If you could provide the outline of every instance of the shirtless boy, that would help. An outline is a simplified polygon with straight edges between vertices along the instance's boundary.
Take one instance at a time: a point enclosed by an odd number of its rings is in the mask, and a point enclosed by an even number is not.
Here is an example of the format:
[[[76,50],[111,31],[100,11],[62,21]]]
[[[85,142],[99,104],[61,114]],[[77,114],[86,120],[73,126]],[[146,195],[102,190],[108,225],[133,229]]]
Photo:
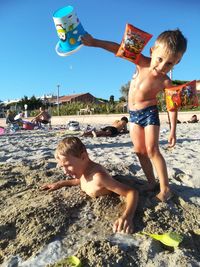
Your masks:
[[[92,161],[89,157],[85,146],[78,137],[65,137],[58,145],[55,153],[55,157],[57,161],[59,166],[63,168],[64,173],[69,175],[73,178],[71,179],[59,181],[51,184],[42,185],[42,189],[52,191],[60,188],[66,186],[74,186],[79,185],[84,192],[91,197],[96,197],[109,194],[113,192],[126,198],[126,207],[121,217],[116,220],[113,226],[113,231],[118,232],[133,233],[133,219],[137,204],[138,200],[138,195],[137,191],[130,187],[126,185],[119,182],[110,176],[104,167]]]
[[[119,120],[115,120],[112,125],[113,126],[107,126],[103,128],[102,129],[97,131],[98,130],[87,131],[82,134],[82,136],[86,136],[85,137],[89,136],[98,137],[115,136],[119,134],[120,133],[126,133],[128,132],[127,127],[128,122],[128,118],[124,116]]]
[[[160,124],[156,98],[158,93],[168,87],[172,87],[172,82],[167,74],[175,65],[179,63],[187,47],[187,41],[178,28],[177,30],[165,31],[159,35],[150,51],[150,57],[147,57],[141,54],[136,66],[136,72],[132,78],[129,91],[128,103],[130,114],[130,133],[132,141],[134,145],[134,149],[138,157],[143,170],[148,180],[148,190],[152,190],[156,187],[156,182],[153,170],[153,164],[157,173],[160,183],[160,191],[156,198],[157,201],[166,201],[171,198],[172,194],[170,190],[167,169],[165,161],[159,149],[159,136]],[[91,35],[87,34],[82,37],[82,41],[84,45],[102,48],[116,54],[120,46],[119,44],[113,42],[100,40],[93,38]],[[171,147],[175,146],[176,140],[176,129],[177,111],[169,112],[171,124],[170,134],[168,140]]]

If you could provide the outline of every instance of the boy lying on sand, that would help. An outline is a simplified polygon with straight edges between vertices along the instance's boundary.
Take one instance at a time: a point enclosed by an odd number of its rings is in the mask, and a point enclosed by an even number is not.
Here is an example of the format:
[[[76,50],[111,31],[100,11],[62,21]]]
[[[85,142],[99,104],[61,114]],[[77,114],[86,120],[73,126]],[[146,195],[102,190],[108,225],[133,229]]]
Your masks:
[[[123,117],[119,120],[115,120],[111,126],[107,126],[98,131],[97,130],[87,131],[82,134],[82,136],[86,137],[90,136],[97,137],[105,137],[110,136],[112,137],[117,135],[121,133],[128,133],[127,126],[128,122],[128,118],[127,117]]]
[[[110,176],[104,167],[92,161],[89,157],[85,146],[78,137],[65,137],[58,145],[55,153],[55,157],[57,161],[59,166],[63,168],[64,173],[70,175],[73,179],[59,181],[54,183],[48,184],[43,185],[41,189],[50,191],[58,189],[65,186],[73,186],[80,185],[81,189],[87,194],[91,197],[96,197],[109,194],[112,192],[114,192],[119,195],[126,197],[126,207],[121,217],[114,222],[113,229],[114,232],[118,232],[133,233],[133,218],[136,208],[138,200],[138,194],[136,190],[128,186],[117,181]]]

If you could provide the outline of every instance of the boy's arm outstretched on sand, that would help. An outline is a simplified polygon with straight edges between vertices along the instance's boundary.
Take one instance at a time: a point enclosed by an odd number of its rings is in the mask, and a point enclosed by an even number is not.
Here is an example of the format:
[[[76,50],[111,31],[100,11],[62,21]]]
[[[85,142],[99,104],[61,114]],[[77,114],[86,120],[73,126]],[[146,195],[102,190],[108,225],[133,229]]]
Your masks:
[[[56,190],[63,187],[67,186],[71,186],[80,185],[80,180],[78,179],[71,179],[67,180],[63,180],[53,183],[48,184],[44,184],[41,188],[42,190],[46,190],[51,191]]]

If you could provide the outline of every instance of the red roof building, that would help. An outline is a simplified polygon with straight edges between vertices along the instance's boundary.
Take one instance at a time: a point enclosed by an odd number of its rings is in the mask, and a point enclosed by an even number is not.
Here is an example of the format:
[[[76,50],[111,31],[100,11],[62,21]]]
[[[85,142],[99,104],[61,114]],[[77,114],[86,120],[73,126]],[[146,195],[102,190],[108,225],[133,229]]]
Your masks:
[[[97,100],[94,96],[89,93],[85,93],[81,94],[75,94],[71,95],[63,96],[59,98],[59,102],[62,104],[67,103],[77,102],[90,103],[97,102]]]

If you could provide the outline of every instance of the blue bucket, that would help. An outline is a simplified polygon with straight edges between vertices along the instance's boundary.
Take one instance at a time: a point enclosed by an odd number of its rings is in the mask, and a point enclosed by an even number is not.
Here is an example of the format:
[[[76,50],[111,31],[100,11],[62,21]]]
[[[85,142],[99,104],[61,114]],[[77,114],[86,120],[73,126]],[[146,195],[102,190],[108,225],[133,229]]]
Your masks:
[[[81,40],[81,36],[85,34],[85,31],[76,14],[73,7],[71,6],[67,6],[57,10],[53,15],[53,18],[57,32],[58,36],[60,40],[57,44],[55,49],[56,49],[57,54],[61,56],[67,56],[75,52],[81,48],[82,44]]]

